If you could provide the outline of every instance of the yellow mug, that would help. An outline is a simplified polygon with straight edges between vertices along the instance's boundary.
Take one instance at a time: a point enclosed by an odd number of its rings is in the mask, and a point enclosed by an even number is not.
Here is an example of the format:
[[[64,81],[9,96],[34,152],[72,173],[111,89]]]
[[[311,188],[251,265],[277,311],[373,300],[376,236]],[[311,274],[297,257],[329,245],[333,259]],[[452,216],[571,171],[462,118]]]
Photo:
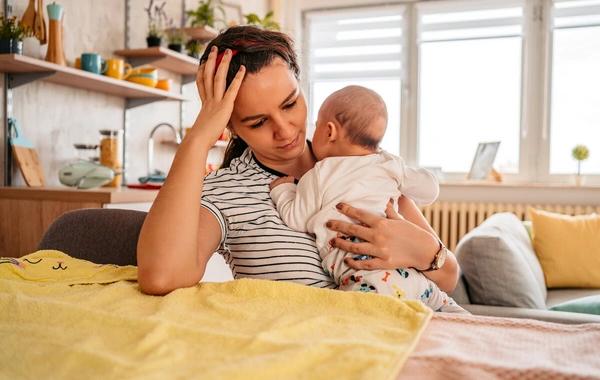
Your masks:
[[[77,57],[75,60],[74,67],[77,69],[81,69],[81,57]]]
[[[105,75],[116,79],[122,79],[133,69],[131,65],[125,62],[121,59],[107,59],[107,67]]]

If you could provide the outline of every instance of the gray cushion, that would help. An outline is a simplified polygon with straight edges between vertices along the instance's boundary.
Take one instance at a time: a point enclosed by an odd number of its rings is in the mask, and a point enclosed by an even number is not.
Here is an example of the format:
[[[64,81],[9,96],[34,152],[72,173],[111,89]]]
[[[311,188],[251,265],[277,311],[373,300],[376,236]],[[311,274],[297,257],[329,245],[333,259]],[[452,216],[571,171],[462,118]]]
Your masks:
[[[53,222],[43,236],[37,248],[39,250],[46,250],[51,249],[61,251],[73,257],[90,261],[100,264],[137,265],[136,254],[138,237],[147,213],[139,211],[115,209],[80,209],[63,214]]]
[[[478,227],[471,231],[461,239],[455,253],[467,285],[471,303],[476,304],[528,308],[545,309],[547,293],[542,269],[533,249],[531,241],[521,221],[513,213],[497,213],[487,219]]]
[[[459,270],[459,278],[456,286],[454,290],[447,294],[454,300],[454,301],[460,305],[469,304],[470,302],[469,298],[468,293],[463,275],[462,270],[459,265],[458,272]]]

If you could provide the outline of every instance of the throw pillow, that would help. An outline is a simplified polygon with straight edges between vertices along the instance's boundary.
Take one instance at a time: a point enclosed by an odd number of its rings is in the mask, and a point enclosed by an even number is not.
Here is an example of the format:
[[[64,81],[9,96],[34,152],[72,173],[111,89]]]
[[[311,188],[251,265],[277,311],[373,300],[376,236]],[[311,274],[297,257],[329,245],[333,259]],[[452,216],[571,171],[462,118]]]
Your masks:
[[[550,310],[564,311],[580,313],[593,314],[600,315],[600,294],[598,295],[584,297],[568,301],[558,305],[551,307]]]
[[[506,212],[492,215],[462,238],[455,250],[456,257],[463,274],[471,303],[476,304],[525,308],[546,309],[546,302],[547,292],[541,266],[533,250],[532,243],[524,225],[514,214]]]
[[[529,213],[532,224],[533,247],[542,267],[547,287],[552,288],[600,288],[600,217],[595,215],[570,216],[528,208]]]

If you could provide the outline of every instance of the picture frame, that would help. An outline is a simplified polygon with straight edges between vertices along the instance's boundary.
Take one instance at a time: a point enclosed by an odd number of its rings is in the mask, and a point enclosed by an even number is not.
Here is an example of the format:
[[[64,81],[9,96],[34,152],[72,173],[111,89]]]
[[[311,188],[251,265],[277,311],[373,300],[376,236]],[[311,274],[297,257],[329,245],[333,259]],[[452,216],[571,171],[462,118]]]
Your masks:
[[[495,178],[494,174],[496,173],[492,166],[498,151],[500,143],[500,140],[495,142],[483,142],[478,145],[472,164],[470,171],[467,178],[469,180],[487,180],[491,175]]]

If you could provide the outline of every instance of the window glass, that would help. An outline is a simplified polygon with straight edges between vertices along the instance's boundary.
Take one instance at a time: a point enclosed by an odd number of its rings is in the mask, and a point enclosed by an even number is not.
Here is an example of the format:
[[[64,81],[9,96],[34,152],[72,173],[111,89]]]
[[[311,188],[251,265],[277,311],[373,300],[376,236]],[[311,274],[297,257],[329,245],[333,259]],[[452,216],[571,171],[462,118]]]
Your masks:
[[[325,98],[335,91],[349,85],[360,85],[376,91],[385,101],[388,111],[388,126],[381,147],[393,154],[400,154],[401,86],[401,79],[403,55],[403,6],[383,6],[374,8],[370,7],[327,11],[312,11],[306,13],[308,66],[309,98],[309,116],[310,124],[309,137],[313,132],[319,109]]]
[[[441,167],[443,172],[465,173],[469,171],[479,142],[501,142],[494,164],[496,170],[506,173],[518,173],[520,157],[521,79],[522,53],[522,23],[523,7],[513,5],[505,8],[467,9],[468,5],[477,8],[478,2],[461,3],[461,9],[456,11],[428,6],[421,8],[419,23],[419,98],[418,121],[418,165],[428,167]]]
[[[579,162],[570,155],[576,145],[585,145],[589,152],[589,158],[581,163],[581,174],[600,174],[600,17],[599,1],[577,1],[556,4],[552,49],[552,84],[550,130],[550,174],[571,174],[577,171]]]

